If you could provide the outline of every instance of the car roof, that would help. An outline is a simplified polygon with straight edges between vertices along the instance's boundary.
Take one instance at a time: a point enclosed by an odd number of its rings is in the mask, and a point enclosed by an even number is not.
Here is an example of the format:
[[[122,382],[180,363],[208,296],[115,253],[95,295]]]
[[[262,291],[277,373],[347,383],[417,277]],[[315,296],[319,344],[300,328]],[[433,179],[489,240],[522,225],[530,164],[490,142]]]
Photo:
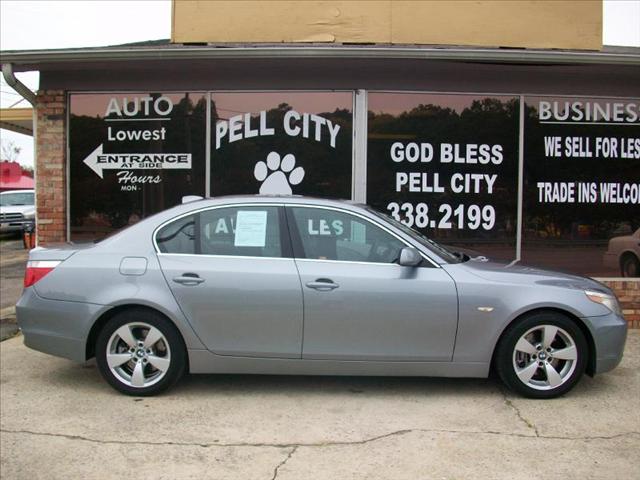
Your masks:
[[[243,203],[271,203],[294,204],[306,204],[330,206],[347,206],[365,207],[366,205],[351,200],[341,199],[330,199],[318,197],[297,195],[229,195],[225,196],[210,197],[188,202],[182,205],[195,206],[198,208],[204,208],[210,205],[219,205]]]

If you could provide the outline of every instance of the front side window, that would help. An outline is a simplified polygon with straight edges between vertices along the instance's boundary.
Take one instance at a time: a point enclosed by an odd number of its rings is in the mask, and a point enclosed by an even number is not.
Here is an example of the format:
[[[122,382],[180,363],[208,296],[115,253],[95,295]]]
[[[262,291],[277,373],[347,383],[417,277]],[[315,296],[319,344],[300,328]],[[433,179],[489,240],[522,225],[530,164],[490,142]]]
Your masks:
[[[310,259],[349,261],[380,263],[394,263],[399,259],[400,251],[405,245],[401,241],[370,222],[361,218],[341,211],[318,208],[290,207],[299,239],[297,256]]]

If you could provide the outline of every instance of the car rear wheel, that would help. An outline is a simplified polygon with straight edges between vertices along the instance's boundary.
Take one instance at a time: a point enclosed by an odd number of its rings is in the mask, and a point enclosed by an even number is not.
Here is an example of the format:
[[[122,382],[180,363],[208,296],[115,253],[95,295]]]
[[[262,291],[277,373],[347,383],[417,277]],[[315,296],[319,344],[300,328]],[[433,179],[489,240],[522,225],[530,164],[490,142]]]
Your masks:
[[[145,310],[134,309],[118,313],[106,323],[99,335],[96,344],[96,360],[101,373],[112,387],[124,394],[139,396],[155,395],[174,385],[182,376],[185,370],[186,358],[185,348],[179,333],[170,321],[158,314]]]
[[[514,391],[530,398],[553,398],[565,394],[575,386],[585,371],[588,349],[584,335],[578,326],[568,317],[556,312],[539,312],[514,323],[505,333],[498,344],[496,355],[496,368],[503,382]]]

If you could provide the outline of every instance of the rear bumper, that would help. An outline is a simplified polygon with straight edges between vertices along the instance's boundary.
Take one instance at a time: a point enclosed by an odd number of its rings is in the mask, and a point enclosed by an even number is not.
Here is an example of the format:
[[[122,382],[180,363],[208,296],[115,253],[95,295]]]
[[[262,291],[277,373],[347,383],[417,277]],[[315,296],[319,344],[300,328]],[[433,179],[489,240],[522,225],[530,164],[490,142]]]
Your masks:
[[[16,315],[18,324],[24,336],[24,344],[28,347],[49,354],[70,359],[77,362],[84,362],[86,358],[86,340],[93,321],[105,307],[101,305],[66,301],[50,300],[39,297],[32,288],[26,288],[16,305]]]
[[[612,370],[621,362],[626,341],[628,325],[624,318],[613,313],[607,315],[594,317],[587,317],[583,319],[591,332],[594,340],[596,355],[595,373],[603,373]]]

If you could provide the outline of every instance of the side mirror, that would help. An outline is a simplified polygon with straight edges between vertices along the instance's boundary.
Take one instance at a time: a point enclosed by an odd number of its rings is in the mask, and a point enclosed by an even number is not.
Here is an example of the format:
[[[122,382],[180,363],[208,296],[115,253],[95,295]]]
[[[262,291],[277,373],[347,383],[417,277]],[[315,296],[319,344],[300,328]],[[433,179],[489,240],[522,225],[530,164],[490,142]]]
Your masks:
[[[399,265],[404,266],[413,267],[418,265],[422,262],[423,258],[417,249],[409,247],[405,247],[400,251]]]

